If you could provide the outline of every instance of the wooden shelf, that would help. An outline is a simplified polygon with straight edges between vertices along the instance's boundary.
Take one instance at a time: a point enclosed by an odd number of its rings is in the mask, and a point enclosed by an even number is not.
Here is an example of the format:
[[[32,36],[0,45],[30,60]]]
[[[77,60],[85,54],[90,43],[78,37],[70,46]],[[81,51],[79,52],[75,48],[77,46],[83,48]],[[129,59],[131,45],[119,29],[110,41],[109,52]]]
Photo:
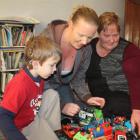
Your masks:
[[[15,52],[16,51],[17,52],[24,51],[25,46],[14,46],[10,47],[6,46],[2,46],[1,48],[0,46],[0,51],[7,52]]]
[[[3,93],[4,92],[5,86],[8,82],[14,75],[17,71],[23,67],[25,45],[30,38],[33,37],[34,33],[34,27],[37,22],[26,22],[26,20],[32,21],[30,17],[30,19],[26,18],[15,18],[17,19],[16,21],[9,19],[0,19],[0,89]]]
[[[0,70],[0,72],[12,72],[20,70],[18,69],[20,68],[16,69],[12,69]]]

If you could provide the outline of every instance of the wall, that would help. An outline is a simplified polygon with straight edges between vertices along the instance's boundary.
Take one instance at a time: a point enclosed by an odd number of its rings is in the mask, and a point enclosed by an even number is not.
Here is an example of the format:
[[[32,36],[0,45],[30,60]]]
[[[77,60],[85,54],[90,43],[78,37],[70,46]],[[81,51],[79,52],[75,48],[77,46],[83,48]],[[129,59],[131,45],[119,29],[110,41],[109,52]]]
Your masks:
[[[59,18],[67,20],[72,11],[72,8],[80,4],[80,5],[84,4],[91,7],[92,8],[94,8],[98,15],[105,11],[114,11],[118,14],[120,18],[120,22],[122,31],[121,33],[123,36],[124,28],[124,6],[125,0],[0,0],[0,16],[30,16],[35,18],[39,20],[40,22],[40,24],[36,26],[36,32],[37,34],[43,30],[49,21],[53,20],[54,19],[59,19]]]

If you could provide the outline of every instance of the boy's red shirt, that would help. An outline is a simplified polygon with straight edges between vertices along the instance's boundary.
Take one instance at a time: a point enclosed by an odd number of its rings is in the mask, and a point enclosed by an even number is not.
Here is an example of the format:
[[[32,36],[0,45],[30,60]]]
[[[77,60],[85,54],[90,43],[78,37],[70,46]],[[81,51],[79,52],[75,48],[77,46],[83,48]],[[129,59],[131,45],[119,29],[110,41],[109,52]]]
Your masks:
[[[3,99],[1,102],[0,106],[4,107],[3,108],[16,114],[14,121],[17,128],[22,129],[33,121],[36,114],[37,113],[41,103],[41,100],[44,87],[44,80],[41,80],[40,85],[41,86],[37,86],[33,80],[31,78],[24,70],[20,70],[18,74],[16,74],[14,78],[10,81],[6,87],[4,94]]]

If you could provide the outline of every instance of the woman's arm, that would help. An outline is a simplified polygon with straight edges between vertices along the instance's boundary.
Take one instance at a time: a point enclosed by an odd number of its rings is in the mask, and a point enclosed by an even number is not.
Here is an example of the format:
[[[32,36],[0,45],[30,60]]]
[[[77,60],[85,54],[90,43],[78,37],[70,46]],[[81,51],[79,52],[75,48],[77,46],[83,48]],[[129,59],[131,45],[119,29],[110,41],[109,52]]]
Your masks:
[[[140,116],[139,118],[140,114],[140,103],[139,98],[140,100],[140,48],[136,47],[134,44],[131,44],[125,49],[124,54],[123,69],[125,74],[128,81],[129,90],[130,94],[131,102],[132,111],[131,120],[132,125],[134,128],[138,128],[138,132],[140,136]]]

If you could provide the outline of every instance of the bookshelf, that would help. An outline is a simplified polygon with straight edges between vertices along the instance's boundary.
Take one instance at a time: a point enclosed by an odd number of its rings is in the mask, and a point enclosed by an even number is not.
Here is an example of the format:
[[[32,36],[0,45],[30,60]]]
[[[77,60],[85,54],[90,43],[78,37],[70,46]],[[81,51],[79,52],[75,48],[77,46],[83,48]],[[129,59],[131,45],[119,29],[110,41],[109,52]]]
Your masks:
[[[28,40],[34,35],[34,29],[35,25],[39,23],[36,19],[27,17],[0,17],[0,80],[0,93],[1,95],[4,91],[6,85],[13,76],[19,69],[23,67],[24,51],[24,49]]]

